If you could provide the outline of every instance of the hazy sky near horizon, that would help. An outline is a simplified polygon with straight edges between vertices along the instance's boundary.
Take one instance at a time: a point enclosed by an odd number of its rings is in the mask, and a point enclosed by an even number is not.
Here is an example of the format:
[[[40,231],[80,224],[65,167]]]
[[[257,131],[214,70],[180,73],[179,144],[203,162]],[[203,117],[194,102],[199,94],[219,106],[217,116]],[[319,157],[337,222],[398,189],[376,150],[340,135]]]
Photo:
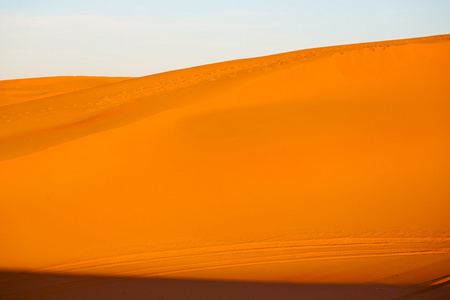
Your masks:
[[[229,0],[225,1],[207,0],[184,1],[180,0],[151,1],[137,0],[0,0],[0,80],[6,79],[69,75],[130,76],[142,76],[170,70],[234,59],[259,56],[316,47],[363,42],[416,37],[450,33],[450,0],[343,0],[339,1],[323,0]]]

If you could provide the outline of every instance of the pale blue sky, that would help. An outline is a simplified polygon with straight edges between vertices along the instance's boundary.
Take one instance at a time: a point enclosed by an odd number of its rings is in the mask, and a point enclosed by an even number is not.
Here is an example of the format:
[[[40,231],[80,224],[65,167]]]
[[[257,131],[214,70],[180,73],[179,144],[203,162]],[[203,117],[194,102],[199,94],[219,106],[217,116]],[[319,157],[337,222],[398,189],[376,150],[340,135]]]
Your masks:
[[[0,0],[0,79],[69,75],[142,76],[165,71],[227,60],[272,54],[315,47],[362,42],[415,37],[450,33],[450,0],[335,0],[226,0],[222,1],[208,0],[183,1],[179,0],[150,1],[134,0]]]

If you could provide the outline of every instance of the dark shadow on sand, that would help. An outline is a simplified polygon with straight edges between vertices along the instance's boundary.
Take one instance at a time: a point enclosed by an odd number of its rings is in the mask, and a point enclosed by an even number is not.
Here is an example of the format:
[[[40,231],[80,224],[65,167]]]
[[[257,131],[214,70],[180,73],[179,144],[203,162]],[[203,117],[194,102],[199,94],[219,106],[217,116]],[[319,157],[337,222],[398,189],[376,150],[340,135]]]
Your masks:
[[[208,280],[149,278],[68,275],[2,271],[0,271],[0,299],[84,299],[180,299],[214,299],[218,300],[263,299],[310,299],[315,300],[326,299],[448,299],[450,292],[450,286],[447,285],[429,289],[423,292],[423,285],[406,285],[400,286],[380,284],[307,284],[261,282],[218,281]]]

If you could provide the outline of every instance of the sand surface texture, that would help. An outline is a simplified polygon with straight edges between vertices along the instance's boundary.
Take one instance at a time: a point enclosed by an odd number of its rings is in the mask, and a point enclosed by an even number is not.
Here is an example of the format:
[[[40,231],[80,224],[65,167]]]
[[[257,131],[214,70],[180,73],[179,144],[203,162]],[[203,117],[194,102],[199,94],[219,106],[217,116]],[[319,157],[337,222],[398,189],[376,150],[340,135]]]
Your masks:
[[[143,293],[148,286],[137,280],[170,280],[169,286],[203,284],[223,296],[216,284],[235,282],[223,291],[262,290],[250,284],[273,284],[274,297],[267,291],[254,299],[275,299],[285,291],[303,285],[303,293],[313,299],[332,299],[312,290],[319,283],[334,294],[336,299],[353,299],[347,294],[339,294],[339,284],[353,285],[363,299],[415,299],[422,296],[446,297],[450,268],[450,35],[320,48],[249,59],[231,61],[136,78],[57,77],[0,82],[0,269],[10,275],[0,276],[5,298],[56,299],[77,299],[95,291],[115,291],[119,285],[106,282],[126,281]],[[119,292],[113,293],[107,299],[122,299]]]
[[[130,79],[129,77],[99,77],[77,76],[62,76],[60,77],[50,77],[26,79],[6,80],[0,81],[0,106],[4,106],[48,97],[100,86]]]

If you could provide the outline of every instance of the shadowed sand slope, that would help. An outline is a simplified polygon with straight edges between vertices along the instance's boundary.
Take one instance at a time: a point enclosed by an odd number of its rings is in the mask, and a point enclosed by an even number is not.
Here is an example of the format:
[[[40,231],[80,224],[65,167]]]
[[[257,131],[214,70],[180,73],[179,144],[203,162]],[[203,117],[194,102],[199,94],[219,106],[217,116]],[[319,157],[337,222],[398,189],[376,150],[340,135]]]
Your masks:
[[[6,80],[0,81],[0,106],[4,106],[8,105],[62,94],[99,86],[113,83],[128,79],[128,77],[98,77],[76,76],[62,76],[60,77],[50,77],[26,79]]]
[[[232,299],[241,300],[276,300],[281,299],[285,300],[294,299],[323,300],[333,299],[337,300],[360,299],[370,300],[415,299],[444,299],[450,292],[450,287],[441,287],[436,284],[405,285],[367,284],[305,284],[254,282],[221,281],[201,280],[138,278],[72,275],[39,274],[10,272],[0,272],[0,298],[5,299],[56,299],[60,300],[79,299],[108,299],[112,300],[131,299],[156,299],[160,300],[171,299],[189,300],[208,299],[227,300]]]
[[[450,35],[313,49],[257,58],[225,62],[132,79],[66,94],[0,107],[0,171],[1,269],[49,273],[133,277],[161,277],[215,280],[362,284],[416,284],[448,275],[450,246],[449,196],[450,148]]]

